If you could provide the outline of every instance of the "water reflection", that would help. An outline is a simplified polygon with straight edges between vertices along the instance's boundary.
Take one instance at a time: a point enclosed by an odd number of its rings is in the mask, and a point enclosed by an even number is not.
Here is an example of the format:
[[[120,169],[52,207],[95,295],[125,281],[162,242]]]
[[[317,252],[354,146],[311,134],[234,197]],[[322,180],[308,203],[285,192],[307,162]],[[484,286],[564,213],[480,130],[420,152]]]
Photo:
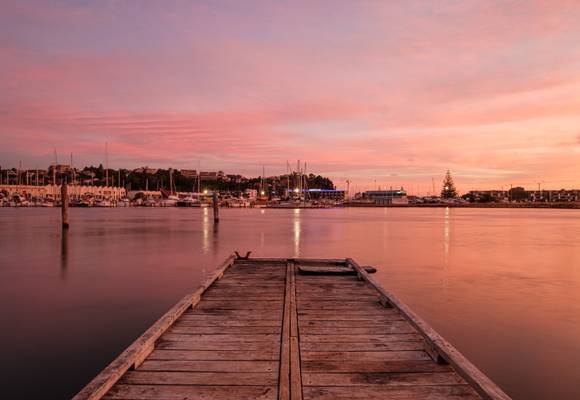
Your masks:
[[[294,257],[298,257],[301,255],[300,252],[301,227],[301,209],[293,209],[293,223],[294,245]]]
[[[60,276],[62,280],[66,280],[67,273],[68,267],[68,257],[69,253],[68,244],[68,229],[63,229],[61,233],[60,261]]]
[[[204,254],[207,254],[209,250],[209,232],[210,228],[209,217],[209,212],[207,207],[203,207],[202,222],[202,250]]]
[[[397,209],[264,210],[223,210],[223,221],[214,226],[211,209],[180,210],[158,209],[73,209],[75,226],[65,234],[55,222],[55,209],[0,209],[0,331],[0,342],[12,343],[2,355],[8,368],[4,374],[6,384],[0,384],[5,398],[46,398],[70,398],[114,357],[180,298],[195,289],[212,270],[234,250],[254,250],[255,257],[282,257],[351,256],[363,264],[379,266],[376,279],[399,296],[513,397],[530,400],[580,398],[578,379],[580,323],[580,214],[579,210]],[[40,389],[26,382],[38,376],[28,365],[41,363],[52,367],[41,375],[47,379]],[[542,302],[536,301],[538,293],[542,293]]]
[[[443,239],[444,253],[442,266],[443,266],[443,294],[446,298],[449,285],[449,278],[448,274],[449,262],[450,236],[450,225],[451,221],[450,214],[450,208],[446,207],[444,212],[443,231]]]
[[[217,257],[219,253],[219,227],[219,223],[212,223],[213,227],[212,232],[213,232],[211,246],[212,250],[212,254]]]
[[[444,233],[443,238],[444,248],[445,264],[449,263],[448,262],[450,239],[450,211],[449,207],[445,207],[444,220]]]

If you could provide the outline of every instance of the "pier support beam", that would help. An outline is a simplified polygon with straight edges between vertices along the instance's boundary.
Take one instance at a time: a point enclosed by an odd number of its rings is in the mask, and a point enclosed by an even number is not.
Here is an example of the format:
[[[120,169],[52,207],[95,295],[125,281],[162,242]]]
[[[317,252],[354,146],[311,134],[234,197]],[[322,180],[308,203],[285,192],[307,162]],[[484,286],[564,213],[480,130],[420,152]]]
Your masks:
[[[214,223],[219,223],[219,205],[218,196],[216,192],[214,190],[213,197],[213,207],[214,219]]]
[[[61,184],[61,203],[62,225],[62,229],[69,229],[69,213],[68,211],[69,205],[68,186],[65,178]]]

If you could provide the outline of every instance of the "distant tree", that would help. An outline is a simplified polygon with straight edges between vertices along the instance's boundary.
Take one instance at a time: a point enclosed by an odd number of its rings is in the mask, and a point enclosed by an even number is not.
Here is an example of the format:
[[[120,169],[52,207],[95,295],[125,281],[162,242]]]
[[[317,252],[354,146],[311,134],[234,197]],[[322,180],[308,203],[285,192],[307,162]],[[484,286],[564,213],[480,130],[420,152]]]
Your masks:
[[[443,183],[443,185],[441,193],[441,197],[449,199],[450,198],[456,198],[457,196],[457,191],[455,187],[453,179],[449,170],[446,173]]]
[[[493,201],[493,197],[488,193],[483,193],[479,198],[479,202],[482,203],[489,203]]]
[[[514,187],[509,190],[509,200],[519,202],[528,200],[528,196],[524,188],[522,187]]]

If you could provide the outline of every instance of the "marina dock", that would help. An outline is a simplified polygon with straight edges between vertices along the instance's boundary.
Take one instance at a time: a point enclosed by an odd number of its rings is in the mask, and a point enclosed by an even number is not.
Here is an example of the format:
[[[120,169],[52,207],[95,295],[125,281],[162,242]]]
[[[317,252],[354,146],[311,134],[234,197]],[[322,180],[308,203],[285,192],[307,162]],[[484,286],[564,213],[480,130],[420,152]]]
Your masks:
[[[233,400],[250,399],[279,400],[321,399],[510,399],[502,390],[394,295],[380,286],[369,272],[351,259],[240,259],[232,254],[197,291],[181,300],[75,396],[74,400],[101,399],[209,399]]]

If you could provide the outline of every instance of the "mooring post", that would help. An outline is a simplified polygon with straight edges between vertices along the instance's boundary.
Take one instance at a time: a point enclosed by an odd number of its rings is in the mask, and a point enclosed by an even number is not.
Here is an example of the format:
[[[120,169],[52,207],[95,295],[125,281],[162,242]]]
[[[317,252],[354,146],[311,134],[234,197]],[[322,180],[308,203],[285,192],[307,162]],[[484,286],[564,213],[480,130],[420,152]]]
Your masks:
[[[69,220],[68,209],[69,203],[67,182],[65,178],[61,184],[61,202],[62,224],[62,228],[64,229],[68,229],[69,227]]]
[[[213,205],[214,219],[214,223],[218,223],[219,221],[219,207],[218,196],[216,192],[214,190],[213,195]]]

